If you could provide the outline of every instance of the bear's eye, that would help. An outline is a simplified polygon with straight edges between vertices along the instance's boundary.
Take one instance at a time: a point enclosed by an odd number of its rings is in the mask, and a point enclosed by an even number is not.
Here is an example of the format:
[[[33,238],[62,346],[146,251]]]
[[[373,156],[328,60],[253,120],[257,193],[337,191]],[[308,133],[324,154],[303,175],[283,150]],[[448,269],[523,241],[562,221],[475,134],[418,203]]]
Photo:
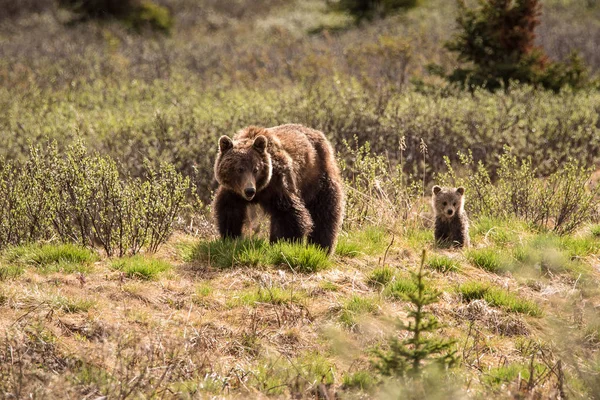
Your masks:
[[[255,166],[253,170],[255,174],[256,173],[259,171],[259,167],[257,166]]]
[[[242,167],[238,167],[237,170],[237,172],[241,174],[242,173],[244,172],[244,168]]]
[[[445,200],[443,203],[443,206],[446,206],[447,204],[447,203]]]
[[[456,202],[455,203],[454,201],[453,206],[456,206]]]

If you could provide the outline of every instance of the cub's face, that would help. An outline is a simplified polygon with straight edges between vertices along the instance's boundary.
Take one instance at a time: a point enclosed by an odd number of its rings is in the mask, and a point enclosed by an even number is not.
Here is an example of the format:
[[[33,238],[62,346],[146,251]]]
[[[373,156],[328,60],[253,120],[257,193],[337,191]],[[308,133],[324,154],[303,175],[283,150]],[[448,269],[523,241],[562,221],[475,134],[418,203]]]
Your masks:
[[[215,178],[220,185],[235,192],[248,201],[252,200],[260,190],[264,189],[268,184],[271,178],[272,170],[271,158],[267,150],[267,137],[260,135],[253,139],[249,139],[233,142],[228,136],[222,136],[219,141],[219,151],[214,167]]]
[[[436,216],[440,216],[445,218],[450,219],[463,210],[464,204],[464,187],[454,188],[442,188],[436,185],[432,190],[432,203]]]

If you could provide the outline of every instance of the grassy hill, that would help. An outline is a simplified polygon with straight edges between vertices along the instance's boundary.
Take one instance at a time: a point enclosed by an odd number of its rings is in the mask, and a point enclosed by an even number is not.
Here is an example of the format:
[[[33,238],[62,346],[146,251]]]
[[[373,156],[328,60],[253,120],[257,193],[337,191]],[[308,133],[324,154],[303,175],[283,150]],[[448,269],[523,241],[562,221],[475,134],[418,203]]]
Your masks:
[[[269,247],[261,239],[224,243],[178,233],[157,254],[118,259],[100,258],[96,252],[73,246],[46,244],[11,248],[2,253],[0,290],[1,326],[5,332],[0,349],[2,392],[53,398],[108,395],[119,398],[178,398],[297,397],[338,396],[342,398],[387,398],[401,391],[414,398],[483,397],[509,398],[523,396],[554,398],[561,392],[572,398],[594,397],[598,381],[597,347],[600,340],[598,251],[600,239],[589,226],[567,238],[538,232],[519,222],[482,219],[472,227],[473,248],[465,251],[433,250],[431,229],[411,229],[398,235],[376,226],[343,233],[336,256],[328,261],[320,252],[297,245]],[[401,382],[378,375],[372,365],[372,350],[387,343],[390,336],[397,334],[394,319],[405,320],[409,306],[405,296],[416,289],[409,272],[418,269],[421,249],[426,249],[427,290],[441,290],[441,300],[429,307],[443,326],[435,335],[453,339],[460,364],[429,383]]]

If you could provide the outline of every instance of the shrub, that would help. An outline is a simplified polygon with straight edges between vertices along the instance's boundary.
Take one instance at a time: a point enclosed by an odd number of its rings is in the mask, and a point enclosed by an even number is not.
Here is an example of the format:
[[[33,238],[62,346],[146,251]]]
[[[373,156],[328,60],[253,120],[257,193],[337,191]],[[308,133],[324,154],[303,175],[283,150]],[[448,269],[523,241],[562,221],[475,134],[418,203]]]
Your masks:
[[[0,247],[32,242],[57,236],[63,242],[77,243],[84,246],[101,246],[109,256],[115,255],[136,254],[143,246],[153,253],[168,239],[175,219],[183,206],[190,181],[184,178],[169,165],[163,164],[158,167],[146,166],[145,176],[135,178],[122,174],[113,158],[89,153],[80,142],[67,148],[63,155],[59,154],[55,144],[51,144],[43,152],[40,147],[32,147],[27,161],[22,166],[14,162],[0,160]]]
[[[105,19],[112,18],[120,20],[138,32],[146,27],[166,33],[169,33],[173,25],[173,17],[168,9],[149,0],[59,0],[60,5],[78,14],[84,18]]]
[[[450,50],[458,53],[459,61],[471,63],[469,67],[459,67],[448,76],[449,82],[456,82],[466,87],[483,86],[492,91],[501,88],[507,88],[512,80],[542,86],[558,92],[563,86],[581,87],[587,82],[587,71],[582,61],[577,55],[573,55],[568,64],[550,62],[542,49],[534,45],[535,35],[534,31],[540,22],[541,6],[538,0],[492,0],[480,2],[479,9],[468,9],[464,0],[458,0],[459,14],[457,21],[460,29],[458,34],[445,45]]]
[[[458,176],[447,157],[446,162],[448,172],[439,176],[440,180],[450,185],[464,186],[468,197],[465,206],[468,212],[473,216],[483,216],[495,218],[504,218],[517,217],[539,227],[551,230],[559,234],[571,233],[584,223],[590,220],[599,203],[600,185],[590,187],[591,170],[582,166],[579,161],[569,158],[546,179],[540,179],[538,169],[534,167],[531,158],[519,160],[511,149],[505,148],[504,153],[499,156],[499,167],[494,185],[492,182],[492,173],[480,162],[475,164],[471,154],[461,156],[461,167],[464,175]]]
[[[336,4],[336,9],[346,11],[355,17],[358,22],[364,19],[372,19],[376,17],[383,17],[395,10],[411,8],[417,6],[420,0],[339,0]]]

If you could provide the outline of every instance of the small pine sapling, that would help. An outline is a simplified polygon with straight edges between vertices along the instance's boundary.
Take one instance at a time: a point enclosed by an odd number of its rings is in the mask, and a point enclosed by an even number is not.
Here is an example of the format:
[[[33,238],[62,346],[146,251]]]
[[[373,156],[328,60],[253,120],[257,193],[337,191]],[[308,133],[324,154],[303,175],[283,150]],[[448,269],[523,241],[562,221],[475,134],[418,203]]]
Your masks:
[[[425,272],[423,267],[425,262],[426,254],[424,249],[420,266],[417,273],[411,272],[412,278],[417,288],[415,292],[405,294],[412,307],[408,314],[409,320],[408,325],[398,319],[398,330],[409,332],[409,336],[401,341],[396,337],[389,338],[389,351],[378,349],[374,352],[377,359],[373,364],[380,373],[385,376],[418,376],[426,365],[436,363],[442,367],[453,366],[458,361],[452,347],[455,342],[432,337],[441,327],[436,318],[429,312],[425,310],[426,307],[439,301],[440,292],[425,287]]]

